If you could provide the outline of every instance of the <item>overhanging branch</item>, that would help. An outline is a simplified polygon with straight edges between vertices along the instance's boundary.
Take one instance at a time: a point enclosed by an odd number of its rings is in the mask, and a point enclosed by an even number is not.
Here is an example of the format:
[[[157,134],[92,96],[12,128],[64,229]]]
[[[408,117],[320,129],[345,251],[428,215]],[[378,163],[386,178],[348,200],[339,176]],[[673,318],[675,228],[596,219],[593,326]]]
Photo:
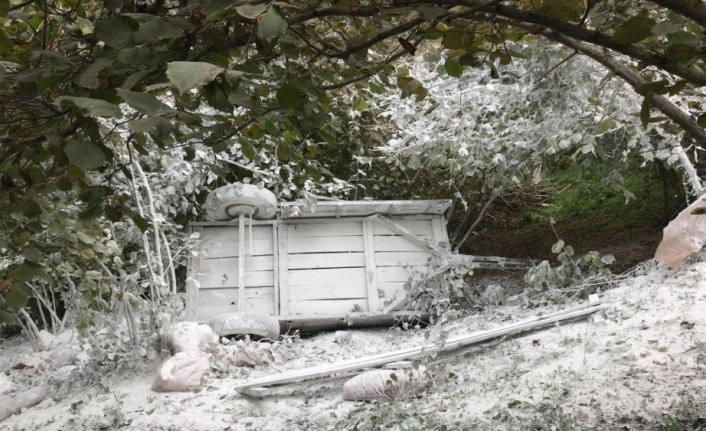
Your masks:
[[[550,30],[545,30],[541,34],[546,37],[578,51],[597,61],[623,79],[634,88],[636,88],[648,83],[641,75],[623,64],[612,57],[610,52],[589,45]],[[653,106],[679,125],[691,136],[702,145],[706,145],[706,131],[698,125],[694,119],[687,113],[663,96],[655,94],[653,96]]]

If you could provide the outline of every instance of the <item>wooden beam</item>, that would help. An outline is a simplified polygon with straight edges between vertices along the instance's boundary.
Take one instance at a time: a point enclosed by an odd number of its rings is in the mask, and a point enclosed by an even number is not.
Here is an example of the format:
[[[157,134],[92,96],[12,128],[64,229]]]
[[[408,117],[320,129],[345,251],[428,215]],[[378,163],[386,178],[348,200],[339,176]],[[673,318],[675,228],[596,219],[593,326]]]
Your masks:
[[[289,303],[288,264],[288,242],[289,226],[285,223],[279,225],[277,231],[278,265],[279,287],[279,314],[284,315],[290,314]]]
[[[191,321],[195,321],[198,319],[199,299],[199,274],[201,258],[201,244],[199,240],[198,244],[196,257],[190,252],[187,264],[186,293],[186,320]],[[198,232],[202,235],[202,228],[197,226],[198,227],[189,227],[188,232],[190,236],[194,232]]]
[[[373,313],[377,311],[378,307],[378,291],[377,272],[375,256],[375,248],[373,227],[373,223],[370,221],[364,221],[363,226],[364,248],[366,277],[365,278],[367,290],[368,308],[368,312]]]
[[[540,328],[558,322],[587,316],[608,307],[592,302],[580,306],[530,318],[522,321],[490,330],[476,332],[451,338],[442,347],[432,343],[425,345],[337,362],[332,364],[323,364],[299,370],[290,371],[257,378],[236,387],[236,392],[247,393],[254,388],[263,388],[280,386],[317,380],[343,374],[358,373],[370,368],[374,368],[400,361],[408,361],[438,353],[451,351],[497,338]]]
[[[430,241],[424,238],[421,238],[409,230],[387,218],[378,214],[374,214],[366,219],[378,223],[393,231],[398,233],[410,241],[422,248],[428,250],[435,255],[439,257],[444,257],[448,255],[449,251],[440,250]]]
[[[280,283],[279,278],[279,252],[278,229],[278,224],[273,222],[272,227],[273,255],[272,257],[273,261],[273,303],[273,315],[280,315],[280,291],[279,287]]]

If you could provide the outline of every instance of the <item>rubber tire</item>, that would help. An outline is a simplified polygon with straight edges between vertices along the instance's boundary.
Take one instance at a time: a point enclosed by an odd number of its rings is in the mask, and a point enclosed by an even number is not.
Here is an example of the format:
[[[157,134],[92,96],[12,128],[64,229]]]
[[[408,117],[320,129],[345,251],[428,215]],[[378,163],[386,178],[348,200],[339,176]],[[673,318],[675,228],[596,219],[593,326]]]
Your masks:
[[[229,213],[230,208],[244,207],[243,212],[250,216],[251,211],[254,219],[264,220],[273,218],[276,214],[277,208],[277,200],[275,195],[269,190],[250,184],[235,183],[220,187],[210,192],[204,205],[208,219],[212,221],[228,221],[237,218],[237,215]]]
[[[207,323],[219,337],[234,335],[254,335],[266,339],[275,340],[279,338],[280,332],[279,320],[271,316],[261,314],[245,312],[238,312],[223,314],[216,316],[208,321]]]

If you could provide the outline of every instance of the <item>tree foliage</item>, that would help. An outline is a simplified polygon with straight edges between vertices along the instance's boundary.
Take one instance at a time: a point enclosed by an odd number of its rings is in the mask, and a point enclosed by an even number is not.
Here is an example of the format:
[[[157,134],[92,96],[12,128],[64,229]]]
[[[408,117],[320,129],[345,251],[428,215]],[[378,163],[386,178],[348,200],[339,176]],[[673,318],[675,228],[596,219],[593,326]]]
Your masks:
[[[443,70],[449,77],[461,77],[466,69],[476,66],[496,78],[498,65],[508,65],[521,56],[512,45],[544,39],[586,55],[628,83],[641,95],[641,106],[635,106],[642,123],[679,137],[682,147],[705,144],[702,86],[706,84],[703,57],[705,6],[688,0],[622,1],[505,1],[489,0],[278,2],[156,0],[152,1],[0,0],[0,207],[2,214],[0,293],[7,308],[21,309],[32,292],[29,286],[47,285],[58,291],[68,284],[79,284],[87,302],[100,309],[125,292],[111,288],[121,275],[125,258],[148,259],[137,271],[151,274],[153,288],[164,289],[176,259],[159,255],[171,246],[160,230],[179,229],[194,213],[206,187],[221,182],[244,180],[267,184],[285,198],[304,192],[330,194],[345,189],[325,165],[366,147],[364,132],[350,133],[351,110],[374,114],[360,95],[362,88],[377,93],[392,85],[421,100],[430,94],[421,80],[396,67],[396,61],[430,46],[443,50]],[[336,173],[360,174],[349,166],[337,166]],[[189,178],[165,175],[172,168]],[[341,103],[341,91],[352,105]],[[152,188],[163,189],[156,199]]]

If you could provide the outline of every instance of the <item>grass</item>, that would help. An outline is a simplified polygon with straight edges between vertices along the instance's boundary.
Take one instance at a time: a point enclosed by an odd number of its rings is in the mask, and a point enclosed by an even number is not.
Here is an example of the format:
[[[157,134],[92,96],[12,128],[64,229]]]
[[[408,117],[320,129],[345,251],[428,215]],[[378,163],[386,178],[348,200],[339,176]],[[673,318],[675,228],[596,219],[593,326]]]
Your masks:
[[[609,219],[615,221],[619,228],[631,228],[643,226],[646,221],[656,222],[662,216],[662,190],[657,180],[650,178],[650,174],[644,169],[633,168],[624,175],[624,185],[627,190],[634,194],[634,198],[626,202],[626,198],[622,191],[616,190],[607,180],[613,169],[607,166],[580,167],[576,165],[570,165],[554,172],[547,181],[547,185],[553,192],[547,205],[537,208],[527,208],[523,214],[523,221],[531,223],[546,223],[552,218],[558,223],[574,219]]]

